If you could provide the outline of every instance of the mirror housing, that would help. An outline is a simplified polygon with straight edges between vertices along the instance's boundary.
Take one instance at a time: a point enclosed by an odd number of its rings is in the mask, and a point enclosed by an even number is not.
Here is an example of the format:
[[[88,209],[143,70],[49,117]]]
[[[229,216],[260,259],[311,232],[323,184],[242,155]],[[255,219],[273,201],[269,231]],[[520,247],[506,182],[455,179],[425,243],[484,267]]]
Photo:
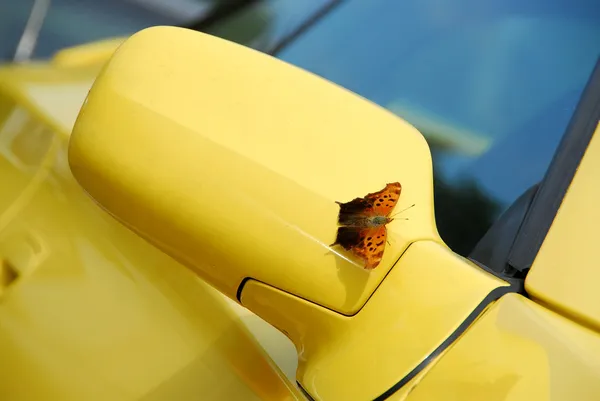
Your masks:
[[[152,27],[133,35],[118,48],[95,82],[79,114],[70,140],[69,163],[76,180],[101,207],[135,232],[189,268],[228,297],[241,303],[289,336],[299,352],[298,381],[314,399],[374,399],[416,369],[480,303],[495,288],[508,285],[448,250],[437,234],[434,220],[431,154],[425,140],[415,128],[388,111],[328,81],[272,57],[224,40],[182,28]],[[394,212],[416,205],[387,226],[387,244],[380,264],[374,270],[365,270],[354,254],[332,244],[336,239],[339,204],[382,189],[395,181],[403,187]]]
[[[187,266],[230,298],[236,299],[243,282],[250,277],[345,315],[353,315],[360,309],[410,243],[420,239],[437,238],[432,207],[432,165],[427,143],[415,128],[384,109],[314,75],[257,51],[211,36],[179,28],[155,27],[136,33],[119,48],[95,82],[78,117],[70,143],[69,160],[73,174],[90,195],[113,216]],[[405,215],[409,220],[396,220],[387,225],[388,241],[381,264],[370,272],[361,268],[359,261],[341,248],[328,246],[335,241],[339,207],[335,201],[347,201],[380,190],[389,182],[401,182],[402,190],[395,212],[415,204]]]

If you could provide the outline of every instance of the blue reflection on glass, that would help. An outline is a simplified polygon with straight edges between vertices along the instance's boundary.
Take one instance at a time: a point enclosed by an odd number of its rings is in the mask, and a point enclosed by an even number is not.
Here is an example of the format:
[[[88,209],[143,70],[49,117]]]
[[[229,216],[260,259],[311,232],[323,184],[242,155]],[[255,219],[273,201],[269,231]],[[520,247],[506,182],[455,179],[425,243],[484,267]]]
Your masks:
[[[541,179],[563,134],[600,52],[600,8],[595,0],[559,0],[551,2],[536,0],[525,3],[515,0],[490,1],[460,0],[450,2],[439,0],[356,0],[345,2],[280,53],[279,57],[337,83],[391,110],[415,125],[426,137],[432,150],[436,180],[436,203],[438,227],[442,236],[456,251],[466,254],[497,217],[523,192]],[[469,231],[453,229],[458,224],[473,228]]]

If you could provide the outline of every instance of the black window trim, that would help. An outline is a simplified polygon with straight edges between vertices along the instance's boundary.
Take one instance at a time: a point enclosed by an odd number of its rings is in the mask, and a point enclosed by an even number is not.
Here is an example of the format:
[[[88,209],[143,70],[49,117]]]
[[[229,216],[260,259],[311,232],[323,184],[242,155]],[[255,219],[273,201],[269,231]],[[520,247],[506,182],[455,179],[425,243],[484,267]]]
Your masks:
[[[507,268],[515,270],[525,275],[532,265],[553,222],[590,142],[600,120],[600,57],[598,57],[575,110],[550,164],[532,201],[531,205],[515,238],[513,245],[507,254]]]

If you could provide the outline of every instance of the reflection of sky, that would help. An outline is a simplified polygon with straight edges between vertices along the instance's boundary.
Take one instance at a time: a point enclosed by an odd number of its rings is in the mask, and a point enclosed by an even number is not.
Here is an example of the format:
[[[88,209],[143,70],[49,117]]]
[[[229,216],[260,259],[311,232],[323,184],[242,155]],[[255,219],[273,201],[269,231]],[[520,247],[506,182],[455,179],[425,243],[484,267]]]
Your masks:
[[[531,1],[522,6],[517,0],[489,2],[462,0],[449,3],[439,0],[355,0],[345,3],[279,55],[283,59],[321,75],[386,107],[398,102],[428,112],[431,118],[437,118],[490,139],[493,143],[488,152],[477,156],[461,153],[460,146],[436,160],[436,167],[447,179],[472,177],[503,203],[512,201],[543,175],[600,51],[600,9],[595,1],[556,1],[549,7],[545,1]],[[421,121],[411,121],[418,126]]]

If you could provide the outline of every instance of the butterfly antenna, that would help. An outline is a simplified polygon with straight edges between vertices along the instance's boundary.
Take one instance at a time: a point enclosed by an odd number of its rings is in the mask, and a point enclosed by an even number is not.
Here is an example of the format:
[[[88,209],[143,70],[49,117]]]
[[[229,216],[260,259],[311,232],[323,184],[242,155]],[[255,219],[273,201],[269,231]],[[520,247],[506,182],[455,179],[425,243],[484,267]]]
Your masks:
[[[415,204],[412,204],[412,205],[398,212],[391,216],[393,219],[393,217],[398,215],[411,208],[415,206]],[[405,219],[408,220],[408,218]]]

